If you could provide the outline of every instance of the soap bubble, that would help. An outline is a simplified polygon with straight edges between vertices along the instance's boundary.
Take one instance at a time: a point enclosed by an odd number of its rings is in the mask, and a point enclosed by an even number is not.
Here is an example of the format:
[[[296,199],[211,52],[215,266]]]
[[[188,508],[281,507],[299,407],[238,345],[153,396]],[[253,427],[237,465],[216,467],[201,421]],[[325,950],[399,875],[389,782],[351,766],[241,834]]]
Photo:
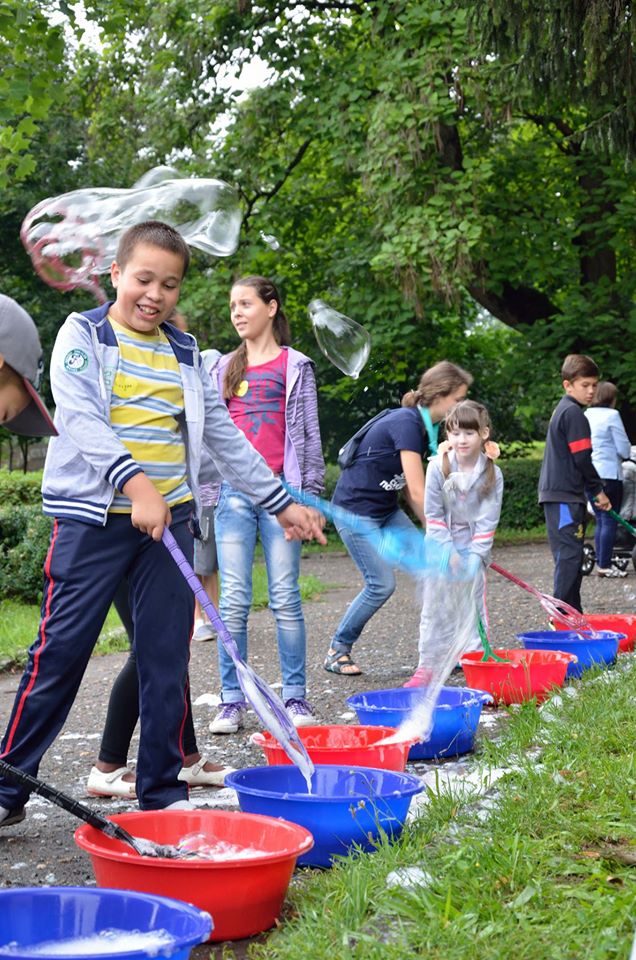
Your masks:
[[[280,241],[273,235],[264,233],[262,230],[259,234],[261,240],[268,246],[271,250],[276,252],[280,250],[281,246]]]
[[[316,299],[309,302],[308,311],[319,347],[325,356],[339,369],[356,380],[368,359],[371,347],[371,338],[366,329],[355,321],[333,309],[322,300]]]
[[[213,256],[223,257],[232,255],[237,250],[242,219],[237,192],[225,182],[208,178],[182,178],[172,167],[160,166],[150,170],[131,188],[84,188],[41,201],[27,215],[22,224],[21,238],[37,272],[48,285],[66,291],[79,287],[91,290],[103,302],[106,297],[97,280],[97,275],[108,273],[115,255],[120,235],[129,227],[146,220],[161,220],[176,228],[189,245]]]

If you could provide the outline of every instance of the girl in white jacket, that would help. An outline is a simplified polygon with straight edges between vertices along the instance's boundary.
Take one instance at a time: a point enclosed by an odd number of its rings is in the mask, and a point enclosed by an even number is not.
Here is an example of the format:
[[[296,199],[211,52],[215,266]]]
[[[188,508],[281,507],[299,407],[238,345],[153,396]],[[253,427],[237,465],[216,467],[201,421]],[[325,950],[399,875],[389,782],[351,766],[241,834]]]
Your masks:
[[[464,400],[457,404],[446,417],[446,441],[439,446],[438,454],[430,463],[426,474],[425,509],[427,538],[448,546],[451,570],[463,568],[474,575],[475,608],[469,609],[473,622],[472,638],[465,650],[453,651],[453,658],[469,649],[480,649],[480,643],[477,621],[478,613],[487,630],[488,625],[485,598],[485,570],[489,563],[492,546],[501,511],[503,488],[503,478],[500,470],[493,462],[499,454],[499,448],[490,438],[490,418],[484,406],[471,400]],[[444,602],[443,584],[430,577],[425,582],[419,641],[419,667],[405,686],[415,686],[427,683],[444,650],[449,650],[461,632],[457,617],[466,615],[465,606]]]

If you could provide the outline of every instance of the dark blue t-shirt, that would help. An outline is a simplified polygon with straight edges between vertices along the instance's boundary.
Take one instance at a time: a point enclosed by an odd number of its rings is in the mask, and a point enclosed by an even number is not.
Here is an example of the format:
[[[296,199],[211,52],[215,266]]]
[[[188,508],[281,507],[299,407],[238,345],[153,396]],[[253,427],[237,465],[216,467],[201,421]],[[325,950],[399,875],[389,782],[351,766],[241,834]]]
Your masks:
[[[398,492],[406,485],[399,452],[403,450],[416,452],[423,457],[428,445],[425,429],[419,411],[415,408],[398,408],[372,426],[361,442],[353,462],[343,470],[337,483],[332,502],[356,514],[384,520],[398,508]]]

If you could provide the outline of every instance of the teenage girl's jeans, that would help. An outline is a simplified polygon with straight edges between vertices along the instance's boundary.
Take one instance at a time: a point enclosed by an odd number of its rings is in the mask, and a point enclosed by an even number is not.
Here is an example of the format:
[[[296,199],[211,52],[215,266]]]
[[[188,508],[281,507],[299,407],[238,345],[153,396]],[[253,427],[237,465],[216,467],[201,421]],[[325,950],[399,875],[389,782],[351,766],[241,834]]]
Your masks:
[[[236,643],[243,658],[247,660],[247,621],[252,599],[252,569],[257,536],[261,538],[268,577],[269,606],[276,620],[278,646],[283,684],[282,695],[284,700],[304,697],[306,690],[305,670],[306,648],[305,626],[298,582],[300,564],[301,542],[285,540],[284,531],[275,517],[253,504],[245,495],[224,483],[215,515],[215,532],[221,582],[220,615]],[[220,642],[218,648],[223,703],[245,700],[231,659]]]
[[[596,519],[595,542],[596,561],[599,568],[608,570],[611,566],[611,559],[617,531],[617,522],[604,511],[599,509],[592,503]],[[618,513],[621,507],[623,492],[623,484],[621,480],[613,479],[604,479],[603,483],[605,492],[611,503],[612,509]]]
[[[370,545],[366,536],[353,532],[345,526],[336,523],[338,532],[353,560],[364,577],[364,586],[360,593],[354,598],[341,621],[331,642],[331,647],[339,653],[350,652],[353,644],[359,637],[364,627],[371,618],[393,594],[396,584],[393,568],[379,557],[375,549]],[[384,522],[376,521],[377,528],[387,528],[397,531],[415,529],[414,525],[403,511],[398,509]]]

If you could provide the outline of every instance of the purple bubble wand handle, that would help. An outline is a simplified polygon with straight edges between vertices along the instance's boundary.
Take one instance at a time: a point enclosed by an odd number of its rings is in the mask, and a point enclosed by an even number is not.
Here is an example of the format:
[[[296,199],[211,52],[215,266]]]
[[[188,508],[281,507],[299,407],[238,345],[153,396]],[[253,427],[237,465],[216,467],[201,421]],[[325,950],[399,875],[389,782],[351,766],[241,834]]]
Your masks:
[[[162,540],[179,568],[184,578],[188,583],[201,606],[205,611],[210,621],[216,630],[226,650],[234,662],[244,663],[241,657],[236,643],[225,625],[213,603],[208,596],[191,566],[168,527],[166,526],[163,531]]]

